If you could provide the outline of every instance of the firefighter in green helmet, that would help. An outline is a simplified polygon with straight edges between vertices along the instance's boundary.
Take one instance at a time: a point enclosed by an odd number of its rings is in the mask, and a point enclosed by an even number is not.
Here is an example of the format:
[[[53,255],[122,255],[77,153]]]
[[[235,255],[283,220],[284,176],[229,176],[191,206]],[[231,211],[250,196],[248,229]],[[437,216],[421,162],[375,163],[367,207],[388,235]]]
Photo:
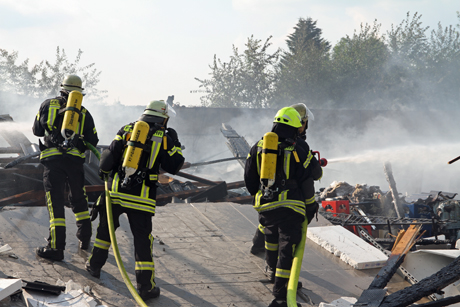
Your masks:
[[[176,130],[166,127],[169,119],[168,105],[162,100],[154,100],[148,104],[138,121],[123,126],[117,133],[109,148],[102,153],[99,173],[102,179],[108,181],[110,199],[112,203],[113,219],[115,230],[119,225],[119,218],[124,212],[128,218],[134,239],[135,270],[136,274],[137,289],[143,301],[160,296],[160,289],[155,282],[155,270],[152,249],[153,240],[152,231],[152,218],[155,214],[157,185],[160,168],[171,174],[176,174],[185,162]],[[99,199],[95,211],[91,215],[91,219],[95,219],[98,211],[100,215],[100,220],[92,253],[86,264],[86,270],[93,276],[99,278],[102,268],[106,262],[111,244],[106,212],[105,195],[103,194]]]
[[[91,226],[86,193],[84,186],[85,178],[83,165],[85,161],[85,153],[88,144],[96,146],[98,142],[98,137],[92,116],[88,110],[81,105],[83,95],[82,80],[78,75],[66,75],[61,85],[60,96],[46,100],[42,103],[33,123],[33,134],[39,137],[44,137],[44,142],[39,141],[41,153],[40,161],[44,168],[43,180],[50,220],[48,244],[37,249],[36,253],[39,257],[59,261],[63,260],[66,241],[66,225],[64,205],[66,184],[70,190],[69,199],[72,210],[75,215],[78,230],[76,235],[80,242],[80,248],[84,250],[88,249],[91,237]],[[67,114],[79,119],[73,122],[73,129],[65,129]],[[70,96],[75,97],[79,104],[79,107],[69,106]]]
[[[287,307],[287,289],[295,246],[302,240],[302,223],[306,218],[310,220],[316,212],[318,207],[316,202],[306,204],[305,191],[309,187],[308,167],[311,160],[311,152],[305,152],[296,142],[299,133],[299,129],[302,125],[299,113],[293,107],[287,107],[279,110],[275,116],[271,132],[277,137],[276,148],[266,148],[266,136],[252,147],[246,161],[244,175],[244,181],[249,193],[254,196],[253,205],[259,216],[259,223],[264,227],[265,237],[265,253],[266,271],[270,279],[274,283],[273,290],[274,299],[268,307]],[[268,153],[276,156],[274,177],[271,184],[267,184],[262,174],[267,173],[264,168],[266,164],[264,158]]]

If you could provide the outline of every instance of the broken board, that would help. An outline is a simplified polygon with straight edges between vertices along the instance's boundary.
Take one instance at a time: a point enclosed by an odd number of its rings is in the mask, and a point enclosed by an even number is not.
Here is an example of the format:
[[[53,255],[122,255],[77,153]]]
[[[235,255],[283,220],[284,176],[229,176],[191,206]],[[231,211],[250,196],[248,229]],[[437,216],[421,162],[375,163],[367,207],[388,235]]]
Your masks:
[[[380,268],[385,264],[388,258],[384,253],[369,244],[357,236],[341,226],[328,226],[322,227],[309,228],[307,232],[307,237],[314,242],[338,257],[343,261],[356,269],[362,270],[360,269]]]

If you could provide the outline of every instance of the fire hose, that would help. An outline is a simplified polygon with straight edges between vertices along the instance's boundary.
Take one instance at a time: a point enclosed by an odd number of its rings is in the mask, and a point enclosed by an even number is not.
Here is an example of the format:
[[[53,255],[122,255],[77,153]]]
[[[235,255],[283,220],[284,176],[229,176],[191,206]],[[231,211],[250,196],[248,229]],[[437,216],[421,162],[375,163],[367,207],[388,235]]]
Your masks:
[[[300,242],[296,248],[294,254],[287,290],[287,303],[288,307],[297,307],[296,298],[298,282],[299,277],[304,253],[306,237],[308,222],[306,218],[302,225],[302,237]]]
[[[106,204],[107,217],[111,242],[118,268],[128,289],[137,303],[142,307],[148,307],[139,295],[131,282],[123,264],[119,251],[115,234],[113,219],[111,198],[110,197],[108,185],[108,181],[106,178],[105,182]]]

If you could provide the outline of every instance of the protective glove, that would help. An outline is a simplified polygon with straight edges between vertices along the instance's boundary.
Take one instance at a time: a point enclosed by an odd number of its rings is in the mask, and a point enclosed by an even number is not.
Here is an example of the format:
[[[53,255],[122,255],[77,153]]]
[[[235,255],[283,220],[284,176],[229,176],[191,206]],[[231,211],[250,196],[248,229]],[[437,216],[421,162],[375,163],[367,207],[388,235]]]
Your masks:
[[[101,180],[104,181],[108,180],[108,177],[110,172],[108,170],[107,172],[102,170],[103,169],[99,169],[98,174]]]
[[[316,218],[318,222],[317,214],[319,206],[320,205],[316,202],[313,203],[308,205],[306,205],[306,218],[309,224],[315,215],[316,213]]]
[[[175,146],[177,147],[181,147],[181,144],[178,139],[178,135],[176,131],[172,128],[167,128],[167,134],[173,141]]]
[[[97,217],[102,205],[100,200],[105,198],[105,192],[101,193],[101,194],[96,202],[91,208],[90,215],[91,218],[89,219],[92,221],[94,221]]]

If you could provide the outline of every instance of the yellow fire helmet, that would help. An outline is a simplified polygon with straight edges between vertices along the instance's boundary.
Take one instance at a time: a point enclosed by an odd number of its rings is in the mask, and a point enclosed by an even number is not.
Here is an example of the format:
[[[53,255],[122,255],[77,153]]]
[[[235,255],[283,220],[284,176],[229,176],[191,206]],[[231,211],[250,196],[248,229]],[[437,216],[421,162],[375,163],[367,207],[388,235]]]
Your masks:
[[[291,126],[296,128],[300,128],[302,126],[300,114],[292,107],[285,107],[281,109],[276,113],[273,123],[279,123]]]

